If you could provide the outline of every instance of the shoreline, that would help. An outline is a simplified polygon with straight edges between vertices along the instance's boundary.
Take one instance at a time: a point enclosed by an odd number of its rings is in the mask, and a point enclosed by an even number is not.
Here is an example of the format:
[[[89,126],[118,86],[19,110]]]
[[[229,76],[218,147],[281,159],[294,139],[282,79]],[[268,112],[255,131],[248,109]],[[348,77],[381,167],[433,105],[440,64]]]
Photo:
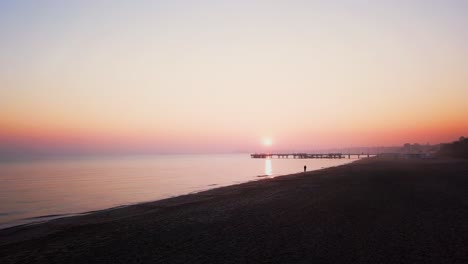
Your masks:
[[[364,263],[463,263],[468,259],[465,248],[468,232],[465,220],[468,216],[468,209],[466,189],[468,185],[468,160],[382,160],[370,158],[339,166],[303,173],[291,174],[212,189],[151,202],[141,203],[113,210],[101,210],[87,215],[56,219],[38,225],[20,226],[0,230],[0,263],[109,263],[116,259],[126,263],[184,263],[188,262],[227,263],[249,262],[254,263],[300,263],[314,261],[325,263],[359,262]]]
[[[104,211],[113,210],[141,204],[150,203],[156,202],[168,199],[176,198],[180,196],[190,195],[225,187],[234,186],[257,181],[266,180],[274,178],[298,174],[304,173],[299,171],[298,173],[294,173],[274,176],[272,177],[268,175],[261,175],[253,176],[250,180],[243,182],[235,183],[227,185],[211,184],[207,186],[203,187],[199,190],[192,191],[188,193],[179,194],[173,195],[159,199],[153,200],[142,201],[133,203],[124,204],[120,204],[110,207],[87,211],[79,212],[62,213],[58,214],[42,215],[35,216],[14,220],[10,222],[0,223],[0,231],[2,230],[24,226],[33,226],[43,224],[52,221],[58,220],[63,218],[76,217],[83,216]],[[313,172],[336,167],[343,166],[367,159],[366,158],[362,158],[360,159],[352,159],[349,163],[328,167],[323,167],[318,169],[307,171],[309,172]]]

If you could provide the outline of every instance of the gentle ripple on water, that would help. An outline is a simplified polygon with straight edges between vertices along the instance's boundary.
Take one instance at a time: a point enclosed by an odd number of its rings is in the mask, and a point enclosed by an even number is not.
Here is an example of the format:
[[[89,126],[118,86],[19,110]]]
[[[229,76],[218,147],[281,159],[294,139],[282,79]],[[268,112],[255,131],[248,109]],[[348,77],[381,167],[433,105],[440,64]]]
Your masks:
[[[349,159],[333,160],[324,159],[316,160],[282,159],[265,160],[261,159],[251,159],[248,154],[233,154],[231,155],[169,155],[79,158],[71,159],[52,159],[36,161],[8,162],[0,163],[0,228],[31,221],[23,219],[47,215],[58,215],[78,213],[108,208],[116,206],[160,199],[202,190],[265,178],[260,176],[272,177],[301,171],[304,165],[310,170],[340,165],[354,161]]]

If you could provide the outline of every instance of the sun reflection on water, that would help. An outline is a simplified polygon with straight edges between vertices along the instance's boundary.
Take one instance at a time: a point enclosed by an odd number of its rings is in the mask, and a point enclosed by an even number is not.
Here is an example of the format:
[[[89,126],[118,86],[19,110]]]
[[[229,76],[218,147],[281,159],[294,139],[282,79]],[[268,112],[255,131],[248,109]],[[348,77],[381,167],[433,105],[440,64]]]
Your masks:
[[[272,171],[272,163],[271,159],[265,159],[265,175],[271,176],[273,174]]]

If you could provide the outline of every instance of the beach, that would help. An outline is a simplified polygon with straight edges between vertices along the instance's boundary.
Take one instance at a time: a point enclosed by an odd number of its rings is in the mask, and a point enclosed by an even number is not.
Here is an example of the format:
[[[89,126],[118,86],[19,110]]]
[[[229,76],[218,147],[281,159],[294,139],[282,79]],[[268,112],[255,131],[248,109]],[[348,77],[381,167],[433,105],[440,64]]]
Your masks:
[[[163,200],[104,210],[84,215],[58,219],[39,224],[20,226],[0,230],[0,263],[468,263],[468,257],[468,161],[451,159],[431,160],[388,160],[369,158],[345,165],[311,172],[294,174],[229,186]]]

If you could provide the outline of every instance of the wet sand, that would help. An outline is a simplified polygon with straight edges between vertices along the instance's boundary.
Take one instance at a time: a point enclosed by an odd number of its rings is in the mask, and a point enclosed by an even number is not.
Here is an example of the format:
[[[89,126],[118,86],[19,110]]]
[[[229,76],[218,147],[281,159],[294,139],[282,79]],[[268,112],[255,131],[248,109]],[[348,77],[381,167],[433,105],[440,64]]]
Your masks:
[[[454,160],[430,160],[422,161],[380,160],[372,158],[343,166],[312,172],[261,180],[168,199],[121,208],[109,209],[85,215],[53,220],[42,224],[23,226],[0,230],[0,263],[468,263],[468,161]]]

